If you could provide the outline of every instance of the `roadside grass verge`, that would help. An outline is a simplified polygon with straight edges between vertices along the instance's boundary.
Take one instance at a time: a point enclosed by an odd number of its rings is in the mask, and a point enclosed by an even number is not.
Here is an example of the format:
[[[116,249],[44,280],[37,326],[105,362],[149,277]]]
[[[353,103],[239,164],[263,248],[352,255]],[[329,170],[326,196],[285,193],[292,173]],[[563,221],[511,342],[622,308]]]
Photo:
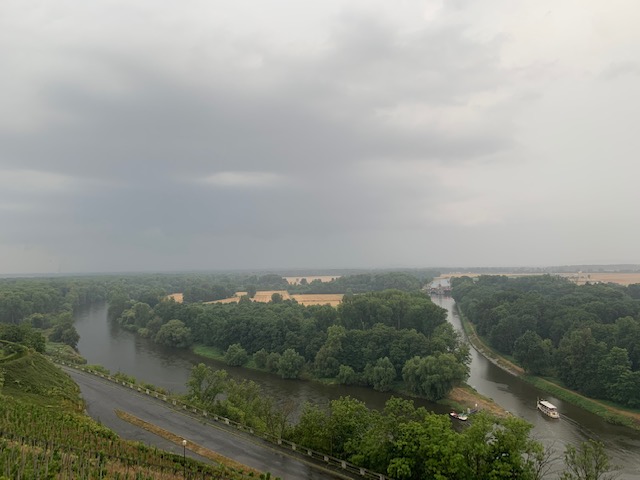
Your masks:
[[[224,467],[231,470],[231,473],[237,477],[233,478],[255,477],[261,478],[262,472],[235,461],[216,452],[188,440],[185,448]],[[183,438],[171,432],[151,423],[145,421],[129,413],[118,410],[114,411],[118,417],[127,422],[157,435],[177,445],[182,446]]]

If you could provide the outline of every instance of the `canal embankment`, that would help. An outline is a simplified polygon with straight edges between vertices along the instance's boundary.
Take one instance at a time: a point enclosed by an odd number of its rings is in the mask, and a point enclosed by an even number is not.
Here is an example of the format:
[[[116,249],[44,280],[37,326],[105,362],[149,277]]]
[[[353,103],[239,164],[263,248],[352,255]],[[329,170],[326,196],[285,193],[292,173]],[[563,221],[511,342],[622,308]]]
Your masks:
[[[478,352],[495,365],[512,375],[516,376],[539,389],[567,402],[580,407],[602,418],[609,423],[628,427],[640,431],[640,411],[630,410],[601,401],[586,397],[561,385],[557,380],[528,375],[523,369],[490,347],[477,333],[474,326],[456,306],[457,313],[460,319],[463,330],[469,342]]]

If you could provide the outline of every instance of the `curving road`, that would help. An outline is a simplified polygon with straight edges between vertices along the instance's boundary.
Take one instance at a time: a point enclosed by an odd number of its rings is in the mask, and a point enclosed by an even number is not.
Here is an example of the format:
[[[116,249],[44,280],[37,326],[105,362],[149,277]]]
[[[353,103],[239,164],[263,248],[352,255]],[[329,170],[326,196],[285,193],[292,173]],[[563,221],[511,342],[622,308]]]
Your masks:
[[[178,454],[184,453],[182,447],[174,444],[157,435],[122,420],[115,414],[115,410],[124,411],[220,454],[263,472],[270,472],[272,476],[284,479],[302,479],[317,480],[346,478],[321,467],[288,454],[257,438],[235,431],[231,431],[215,425],[204,424],[201,420],[179,412],[154,399],[86,373],[74,369],[62,367],[79,386],[89,415],[114,431],[123,438],[139,441]],[[187,450],[187,455],[206,463],[210,461]]]

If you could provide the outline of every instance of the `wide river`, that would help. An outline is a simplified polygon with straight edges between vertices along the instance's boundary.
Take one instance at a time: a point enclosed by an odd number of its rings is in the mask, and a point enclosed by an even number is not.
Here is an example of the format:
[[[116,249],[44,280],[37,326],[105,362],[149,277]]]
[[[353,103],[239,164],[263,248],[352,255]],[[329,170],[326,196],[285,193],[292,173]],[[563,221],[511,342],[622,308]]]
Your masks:
[[[107,305],[103,304],[81,310],[75,317],[75,326],[80,335],[79,350],[89,363],[102,365],[113,373],[120,372],[133,376],[138,380],[161,386],[173,392],[183,392],[193,364],[203,362],[215,368],[227,370],[232,378],[253,380],[272,396],[283,401],[293,401],[300,406],[306,401],[323,404],[346,395],[363,401],[372,408],[381,408],[391,395],[364,388],[341,386],[329,386],[311,382],[284,380],[274,375],[237,368],[202,358],[183,350],[164,348],[120,328],[117,323],[107,318]],[[589,412],[550,396],[502,370],[471,348],[471,371],[468,383],[482,394],[493,399],[507,410],[533,424],[533,434],[535,438],[552,447],[560,456],[566,444],[576,444],[590,438],[602,441],[614,463],[621,467],[619,479],[640,479],[640,433],[627,428],[610,425]],[[545,397],[560,408],[561,420],[551,420],[536,410],[536,397]],[[448,310],[450,321],[456,329],[462,330],[453,299],[446,297],[433,297],[434,302]],[[416,405],[446,414],[447,408],[421,400],[415,400]]]

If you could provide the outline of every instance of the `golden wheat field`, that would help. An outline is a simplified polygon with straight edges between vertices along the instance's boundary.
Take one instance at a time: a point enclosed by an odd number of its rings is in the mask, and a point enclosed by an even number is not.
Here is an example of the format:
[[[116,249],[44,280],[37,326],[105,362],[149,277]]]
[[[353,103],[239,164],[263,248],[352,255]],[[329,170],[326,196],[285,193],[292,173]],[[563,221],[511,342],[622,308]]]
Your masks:
[[[262,303],[270,302],[272,298],[272,295],[276,294],[280,294],[284,300],[288,300],[291,298],[289,294],[286,290],[270,290],[268,291],[260,291],[256,292],[255,297],[254,295],[253,301],[258,302],[264,302]]]
[[[294,299],[299,303],[306,306],[313,305],[327,305],[336,306],[341,303],[344,295],[342,294],[300,294],[290,295],[287,291],[281,290],[272,290],[268,291],[258,291],[252,300],[255,302],[259,302],[266,303],[271,301],[273,294],[277,293],[281,295],[284,300]],[[237,303],[242,296],[246,295],[246,292],[237,292],[233,297],[209,302],[203,302],[208,304],[213,303],[221,303],[225,304],[230,303]]]
[[[172,299],[178,303],[183,303],[183,293],[175,293],[167,296],[167,298]]]
[[[298,294],[290,296],[294,299],[299,303],[306,306],[313,305],[325,305],[327,304],[335,307],[336,306],[341,303],[344,296],[344,294]]]

